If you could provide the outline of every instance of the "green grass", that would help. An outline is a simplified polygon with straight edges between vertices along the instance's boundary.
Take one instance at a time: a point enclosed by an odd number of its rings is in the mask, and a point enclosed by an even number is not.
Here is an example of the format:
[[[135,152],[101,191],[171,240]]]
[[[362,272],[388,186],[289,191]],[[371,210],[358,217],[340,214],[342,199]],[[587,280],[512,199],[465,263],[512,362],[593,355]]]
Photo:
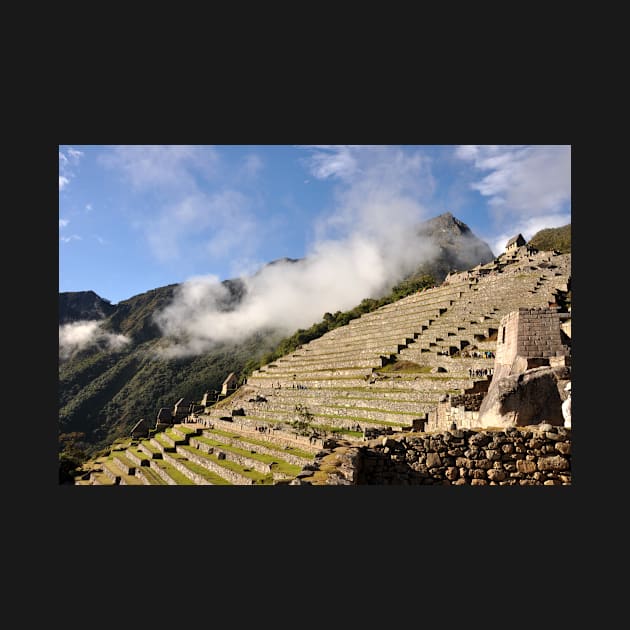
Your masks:
[[[177,430],[183,433],[187,434],[191,434],[195,433],[195,429],[190,428],[183,424],[178,424],[176,427]]]
[[[168,476],[172,478],[176,483],[178,485],[195,485],[193,481],[177,470],[174,466],[169,463],[162,460],[153,460],[158,467],[162,470],[166,472]]]
[[[334,426],[328,425],[316,424],[311,425],[311,427],[318,430],[328,432],[328,433],[349,435],[355,437],[362,437],[364,432],[360,431],[356,431],[341,427]]]
[[[154,446],[147,440],[140,443],[145,447],[151,452],[157,454],[161,454],[161,452],[158,448]]]
[[[139,450],[137,447],[130,447],[128,450],[135,456],[139,458],[142,461],[148,461],[152,458],[150,458],[144,452]]]
[[[164,434],[165,433],[161,432],[155,435],[154,438],[164,446],[168,448],[172,448],[171,447],[170,443],[166,442],[164,439]]]
[[[417,417],[419,413],[425,413],[423,412],[394,411],[389,411],[378,408],[356,407],[348,407],[341,405],[334,405],[328,404],[327,407],[352,410],[355,411],[371,411],[385,413],[393,415],[404,415],[415,416]]]
[[[200,457],[208,459],[223,467],[250,478],[253,480],[254,484],[261,485],[273,485],[273,477],[272,473],[268,473],[264,474],[241,465],[235,462],[225,459],[219,460],[217,456],[213,454],[204,453],[189,446],[183,446],[183,449],[187,451],[189,450]]]
[[[291,446],[283,447],[268,441],[254,439],[249,437],[245,437],[239,434],[215,429],[205,429],[206,432],[224,436],[228,438],[237,439],[248,444],[263,446],[278,452],[281,453],[288,453],[300,457],[311,459],[314,459],[312,454]]]
[[[149,485],[168,485],[154,470],[149,467],[142,467],[140,473],[148,479],[150,483]]]
[[[282,460],[279,453],[277,457],[261,453],[252,453],[248,450],[205,437],[201,437],[200,441],[209,445],[223,449],[225,451],[239,455],[270,465],[275,462],[277,465],[276,470],[292,475],[297,475],[301,469],[300,467]]]
[[[107,485],[111,486],[116,485],[112,480],[103,473],[95,473],[97,472],[93,473],[93,478],[99,481],[99,485]]]
[[[120,453],[116,453],[112,454],[112,461],[119,460],[121,464],[129,468],[135,468],[138,466],[125,456],[125,452],[124,451]]]
[[[348,416],[338,416],[331,414],[313,414],[318,417],[347,420],[372,424],[395,427],[406,426],[405,423],[398,423],[386,421],[376,420],[371,419],[362,417]],[[417,415],[416,413],[411,415]]]
[[[389,374],[389,373],[402,374],[431,373],[432,366],[422,366],[414,362],[401,360],[377,369],[376,372],[380,374],[382,373]]]
[[[178,433],[177,434],[173,428],[167,428],[164,432],[167,436],[176,441],[181,441],[185,438],[182,438]]]
[[[186,459],[180,456],[179,458],[185,466],[208,481],[213,485],[233,485],[233,484],[216,473],[188,459]]]

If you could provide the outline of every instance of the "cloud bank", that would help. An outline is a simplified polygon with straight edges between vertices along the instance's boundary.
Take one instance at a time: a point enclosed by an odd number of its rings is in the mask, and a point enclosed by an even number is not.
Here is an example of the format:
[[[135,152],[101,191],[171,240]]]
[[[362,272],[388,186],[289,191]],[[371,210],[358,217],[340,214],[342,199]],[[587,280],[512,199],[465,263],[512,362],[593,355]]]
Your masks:
[[[75,352],[91,346],[97,346],[104,350],[111,351],[116,351],[121,349],[131,340],[123,334],[113,334],[102,329],[100,321],[94,320],[84,320],[66,324],[59,326],[59,356],[63,359],[67,359]]]
[[[324,313],[353,308],[365,297],[380,295],[398,280],[437,253],[432,243],[420,242],[413,229],[427,217],[428,211],[420,200],[430,198],[434,185],[429,160],[418,152],[410,154],[388,147],[317,146],[305,148],[304,166],[312,177],[318,179],[333,178],[337,184],[334,209],[321,215],[316,227],[315,236],[304,259],[298,263],[281,262],[263,267],[257,274],[243,278],[247,293],[238,308],[231,311],[222,310],[221,304],[228,299],[227,290],[215,276],[195,277],[181,285],[172,303],[156,316],[156,321],[171,344],[161,350],[163,356],[171,357],[199,354],[221,341],[237,341],[257,331],[274,329],[286,334],[320,321]]]

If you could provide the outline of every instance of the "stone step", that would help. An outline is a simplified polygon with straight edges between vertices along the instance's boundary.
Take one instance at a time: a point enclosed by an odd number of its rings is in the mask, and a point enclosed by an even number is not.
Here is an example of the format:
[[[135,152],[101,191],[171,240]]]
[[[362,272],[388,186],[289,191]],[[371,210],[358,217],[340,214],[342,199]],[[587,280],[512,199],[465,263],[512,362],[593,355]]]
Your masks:
[[[90,475],[90,485],[99,485],[108,486],[119,485],[113,481],[112,482],[112,478],[103,472],[92,471]]]
[[[240,433],[245,437],[251,437],[255,439],[263,439],[278,446],[287,446],[297,448],[314,454],[326,447],[326,441],[323,439],[299,435],[278,422],[269,422],[262,420],[253,420],[244,416],[230,421],[209,417],[206,420],[208,428]]]
[[[109,478],[113,485],[119,485],[121,472],[117,466],[110,458],[102,462],[102,471],[105,477]]]
[[[387,420],[370,418],[365,416],[372,415],[367,413],[362,414],[358,413],[352,416],[340,414],[329,414],[312,413],[312,425],[316,427],[320,426],[330,426],[352,430],[359,424],[361,430],[368,428],[377,428],[387,426],[399,428],[413,425],[414,419],[420,418],[424,414],[417,414],[417,416],[407,416],[399,415]],[[282,414],[281,412],[273,413],[268,412],[257,416],[249,416],[249,418],[259,421],[274,421],[288,425],[293,421],[298,419],[296,414]]]
[[[149,466],[149,462],[151,458],[144,450],[141,450],[140,445],[134,447],[130,447],[125,451],[125,455],[129,461],[133,463],[137,467],[145,466]]]
[[[373,368],[359,368],[337,369],[301,370],[297,367],[289,370],[286,366],[284,369],[278,368],[261,373],[271,378],[275,378],[286,381],[296,380],[297,382],[303,379],[308,380],[311,378],[327,378],[346,377],[363,378],[371,374]],[[292,379],[295,374],[296,379]]]
[[[256,479],[260,477],[261,473],[252,474],[251,470],[244,472],[244,468],[235,462],[231,462],[226,459],[220,459],[212,454],[204,453],[190,446],[179,446],[180,453],[185,452],[184,456],[193,462],[228,481],[234,485],[254,485]]]
[[[159,448],[152,444],[150,440],[146,440],[139,443],[138,450],[146,454],[149,459],[161,459],[163,451]]]
[[[167,485],[167,483],[162,476],[157,473],[150,467],[143,467],[136,469],[135,476],[140,480],[142,484],[147,485]]]
[[[175,452],[175,447],[172,443],[172,440],[168,440],[168,441],[164,439],[164,433],[159,433],[149,440],[150,445],[159,450],[162,454],[166,452]]]
[[[236,451],[237,447],[233,447],[228,444],[222,443],[215,439],[204,436],[199,436],[191,439],[190,447],[207,454],[213,454],[219,456],[220,452],[229,461],[233,461],[241,465],[258,471],[264,474],[271,473],[271,465],[251,456],[255,453],[245,454]],[[183,451],[177,451],[183,453]]]
[[[168,463],[182,475],[195,485],[232,485],[225,477],[207,469],[185,453],[180,449],[187,449],[189,445],[178,445],[176,448],[176,453],[166,454],[164,460]]]
[[[167,485],[195,485],[194,481],[173,466],[172,461],[173,453],[169,453],[165,451],[163,453],[163,460],[150,460],[150,468],[165,481]]]
[[[324,416],[343,416],[360,417],[368,421],[403,422],[403,419],[407,421],[411,418],[422,417],[436,406],[437,400],[433,402],[417,403],[409,406],[412,410],[408,411],[384,409],[377,403],[363,406],[353,405],[332,405],[320,404],[304,405],[320,424],[325,424]],[[268,409],[246,409],[246,417],[250,416],[267,419],[277,419],[292,422],[300,418],[299,412],[295,409],[295,405],[277,405]]]
[[[113,453],[111,457],[112,462],[123,474],[131,476],[135,474],[136,464],[130,460],[125,456],[124,452],[119,453]]]
[[[222,442],[229,446],[234,446],[246,450],[253,450],[286,461],[287,463],[303,467],[313,461],[312,455],[307,457],[298,455],[288,452],[286,447],[281,448],[273,443],[265,443],[260,439],[254,440],[245,438],[244,436],[232,433],[228,435],[223,432],[208,429],[203,432],[205,436],[217,441]],[[195,446],[194,438],[190,438],[191,446]]]
[[[312,408],[317,408],[330,406],[335,407],[360,407],[377,409],[392,413],[400,412],[407,413],[414,413],[421,408],[426,409],[426,405],[436,405],[440,395],[433,392],[417,392],[423,395],[417,400],[409,400],[410,396],[406,399],[396,400],[391,400],[384,397],[356,396],[351,397],[345,396],[323,396],[295,397],[283,397],[276,399],[270,405],[252,405],[246,408],[246,412],[257,417],[260,411],[270,411],[277,410],[289,412],[295,410],[296,405],[302,405]]]

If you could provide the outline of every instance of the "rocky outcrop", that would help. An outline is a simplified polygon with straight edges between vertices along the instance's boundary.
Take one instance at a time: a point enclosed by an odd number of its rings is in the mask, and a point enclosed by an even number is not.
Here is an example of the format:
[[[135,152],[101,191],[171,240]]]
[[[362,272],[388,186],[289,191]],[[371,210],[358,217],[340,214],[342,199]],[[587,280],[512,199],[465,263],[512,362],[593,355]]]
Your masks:
[[[561,393],[570,371],[565,367],[537,367],[519,374],[509,375],[498,379],[489,389],[480,407],[478,421],[480,427],[524,426],[544,422],[558,426],[563,426],[562,404],[563,400]]]

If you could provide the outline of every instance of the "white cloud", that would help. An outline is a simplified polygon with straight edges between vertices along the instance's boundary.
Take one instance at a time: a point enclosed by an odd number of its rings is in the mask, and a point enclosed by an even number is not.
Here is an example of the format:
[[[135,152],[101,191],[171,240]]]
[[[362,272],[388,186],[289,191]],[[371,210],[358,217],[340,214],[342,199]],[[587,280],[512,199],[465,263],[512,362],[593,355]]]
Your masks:
[[[500,222],[520,220],[523,215],[540,217],[570,212],[571,190],[571,146],[490,146],[462,145],[456,149],[455,155],[464,160],[471,162],[475,169],[487,173],[472,184],[472,188],[488,199],[494,218]]]
[[[191,190],[195,188],[195,177],[211,178],[215,174],[219,158],[217,152],[212,147],[170,145],[166,146],[150,145],[117,146],[100,156],[99,161],[109,167],[119,170],[131,183],[133,187],[140,190],[158,188],[162,189]]]
[[[353,147],[341,145],[319,145],[308,161],[309,169],[313,176],[319,179],[326,179],[330,177],[335,177],[344,179],[348,179],[357,173],[358,165],[357,161],[353,154]]]
[[[69,223],[70,221],[66,219],[59,219],[59,227],[60,229],[66,227]]]
[[[86,211],[89,212],[93,210],[93,207],[91,203],[87,203],[85,207]]]
[[[436,253],[432,244],[418,242],[414,228],[428,214],[419,199],[431,197],[434,185],[428,160],[419,153],[407,154],[398,149],[386,147],[316,147],[308,149],[312,154],[306,164],[315,172],[338,180],[335,211],[322,218],[317,240],[311,246],[305,259],[297,263],[281,262],[262,268],[259,272],[244,278],[247,292],[237,309],[229,311],[220,306],[226,298],[226,288],[213,276],[193,278],[181,286],[172,303],[157,316],[157,321],[170,344],[161,351],[166,356],[178,356],[202,353],[219,341],[236,341],[262,329],[274,329],[286,334],[319,321],[324,313],[352,308],[365,297],[380,295],[402,276]],[[228,233],[218,237],[229,239]],[[239,247],[235,241],[233,251]]]
[[[69,147],[65,152],[59,149],[59,191],[60,191],[67,187],[70,182],[75,176],[74,167],[78,166],[80,159],[84,156],[84,152]]]
[[[82,151],[76,150],[70,147],[67,151],[68,154],[73,161],[78,162],[80,158],[84,156],[84,154]]]
[[[121,349],[129,342],[129,338],[123,335],[111,333],[102,329],[99,321],[94,321],[84,320],[66,324],[59,326],[59,356],[64,359],[68,358],[76,351],[92,346],[99,346],[101,349],[109,351],[117,351]]]
[[[60,241],[67,243],[68,243],[74,240],[82,240],[82,237],[78,235],[74,234],[73,235],[67,236],[60,236]]]

